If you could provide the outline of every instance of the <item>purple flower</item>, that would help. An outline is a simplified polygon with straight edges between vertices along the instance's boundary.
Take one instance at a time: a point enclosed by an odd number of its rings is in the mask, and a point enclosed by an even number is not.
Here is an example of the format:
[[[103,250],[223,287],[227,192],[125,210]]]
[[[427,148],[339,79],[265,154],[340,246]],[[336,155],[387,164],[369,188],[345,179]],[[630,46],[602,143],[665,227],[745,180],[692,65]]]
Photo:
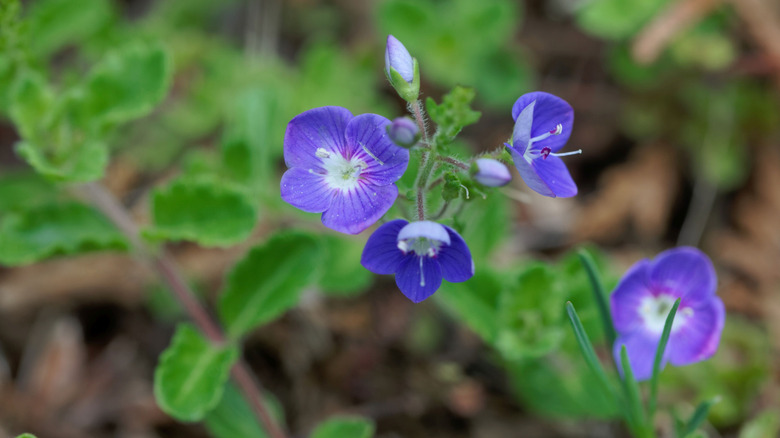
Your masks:
[[[402,218],[383,224],[368,239],[361,258],[361,264],[367,269],[377,274],[395,274],[396,283],[404,295],[414,302],[421,302],[434,293],[440,286],[443,278],[451,282],[464,282],[474,275],[474,266],[470,251],[461,236],[451,228],[430,221],[408,222]]]
[[[473,176],[476,181],[484,186],[493,187],[500,187],[508,184],[511,180],[511,175],[508,168],[502,163],[496,160],[487,158],[480,158],[475,161],[476,171]]]
[[[506,145],[521,176],[531,189],[543,195],[553,197],[571,197],[577,194],[577,188],[560,156],[575,154],[582,152],[556,153],[563,147],[570,137],[574,116],[572,107],[564,100],[546,92],[532,92],[522,96],[515,102],[512,112],[515,123],[511,145]]]
[[[408,51],[402,43],[392,35],[388,35],[385,56],[386,72],[389,78],[392,76],[391,69],[395,69],[406,82],[412,83],[414,78],[414,62],[412,57]]]
[[[394,183],[405,173],[409,158],[409,151],[397,146],[387,137],[386,128],[390,123],[389,119],[373,114],[363,114],[355,117],[345,108],[330,106],[308,110],[294,117],[288,125],[284,140],[284,159],[288,168],[281,180],[281,195],[283,200],[304,211],[312,213],[322,213],[322,223],[327,227],[347,234],[357,234],[376,222],[393,204],[397,197],[398,190]]]
[[[400,117],[393,120],[391,124],[387,128],[390,139],[396,144],[405,148],[409,148],[415,145],[419,139],[419,129],[416,123],[407,117]]]
[[[724,306],[720,298],[715,294],[717,279],[712,263],[707,256],[696,248],[682,247],[661,252],[652,262],[646,259],[638,262],[626,273],[611,296],[611,314],[618,336],[615,342],[613,352],[619,368],[621,346],[625,344],[633,372],[638,381],[651,378],[654,359],[666,319],[676,299],[681,298],[662,362],[663,367],[668,361],[677,366],[691,364],[711,357],[717,351],[725,316]]]

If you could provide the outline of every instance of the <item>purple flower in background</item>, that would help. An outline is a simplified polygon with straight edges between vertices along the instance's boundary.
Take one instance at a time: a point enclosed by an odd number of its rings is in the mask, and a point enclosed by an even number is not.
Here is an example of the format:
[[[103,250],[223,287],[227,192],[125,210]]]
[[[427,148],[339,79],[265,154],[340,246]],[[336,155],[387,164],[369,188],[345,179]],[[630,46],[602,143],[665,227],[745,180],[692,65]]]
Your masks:
[[[412,83],[414,78],[414,62],[412,57],[408,51],[402,43],[392,35],[388,35],[385,54],[386,72],[389,78],[392,76],[391,69],[395,69],[406,82]]]
[[[577,188],[560,156],[576,154],[581,152],[556,153],[563,147],[570,137],[574,116],[573,108],[564,100],[546,92],[533,92],[521,96],[513,106],[512,113],[515,123],[511,144],[506,145],[523,180],[536,192],[549,197],[571,197],[577,195]]]
[[[367,269],[377,274],[395,274],[395,280],[402,293],[415,303],[423,301],[435,292],[440,286],[443,278],[451,282],[464,282],[474,275],[474,266],[470,251],[461,236],[451,228],[429,221],[408,222],[402,218],[383,224],[368,239],[361,258],[361,264]]]
[[[611,296],[611,314],[618,336],[615,342],[613,352],[619,368],[621,346],[625,344],[631,366],[637,380],[649,379],[652,375],[653,362],[667,316],[677,298],[682,298],[673,323],[671,333],[662,361],[662,367],[668,362],[677,366],[691,364],[711,357],[717,350],[724,323],[725,311],[721,299],[715,294],[717,279],[712,263],[707,256],[697,249],[689,247],[682,247],[661,252],[652,262],[646,259],[638,262],[626,273]]]
[[[407,117],[399,117],[394,119],[387,129],[390,139],[396,144],[405,148],[410,148],[416,144],[420,138],[419,129],[416,123]]]
[[[485,186],[492,187],[500,187],[508,184],[511,180],[511,175],[508,168],[502,163],[496,160],[487,158],[480,158],[475,161],[476,171],[473,176],[476,181]]]
[[[310,213],[322,213],[322,223],[327,227],[347,234],[357,234],[376,222],[393,204],[397,198],[398,190],[394,183],[405,173],[409,158],[409,152],[393,143],[387,136],[386,128],[390,123],[389,119],[373,114],[363,114],[355,117],[345,108],[330,106],[308,110],[296,116],[289,122],[284,140],[284,159],[288,168],[281,180],[281,198],[293,206]]]

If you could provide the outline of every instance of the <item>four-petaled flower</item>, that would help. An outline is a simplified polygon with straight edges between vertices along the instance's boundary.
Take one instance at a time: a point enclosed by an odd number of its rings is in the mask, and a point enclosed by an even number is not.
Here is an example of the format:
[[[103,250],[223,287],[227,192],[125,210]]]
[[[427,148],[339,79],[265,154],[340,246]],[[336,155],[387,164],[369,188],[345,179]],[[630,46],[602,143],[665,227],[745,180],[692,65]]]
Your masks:
[[[652,262],[646,259],[638,262],[626,273],[611,296],[611,314],[618,337],[615,342],[613,352],[619,368],[621,345],[626,346],[630,364],[637,381],[651,378],[654,359],[666,319],[676,299],[681,298],[661,366],[668,362],[677,366],[691,364],[711,357],[717,350],[724,323],[725,312],[723,302],[715,293],[717,281],[715,272],[711,262],[707,256],[695,248],[682,247],[662,252]]]
[[[283,200],[304,211],[312,213],[322,213],[322,223],[327,227],[347,234],[357,234],[373,224],[388,211],[397,198],[398,190],[394,183],[402,176],[408,165],[409,151],[394,144],[388,137],[386,128],[391,123],[387,118],[373,114],[364,114],[354,117],[346,108],[329,106],[308,110],[298,115],[289,122],[284,140],[284,159],[288,168],[281,180],[281,195]]]
[[[575,154],[582,152],[556,153],[563,147],[570,137],[574,116],[572,107],[564,100],[546,92],[533,92],[521,96],[513,106],[512,113],[515,123],[511,143],[506,145],[521,176],[531,189],[543,195],[551,197],[571,197],[577,194],[577,188],[560,156]]]
[[[401,291],[411,300],[416,303],[424,300],[434,293],[440,286],[443,278],[450,282],[464,282],[474,275],[474,266],[470,251],[461,236],[451,228],[429,221],[408,222],[402,218],[382,224],[368,239],[361,258],[361,264],[367,269],[377,274],[395,274],[396,283]]]

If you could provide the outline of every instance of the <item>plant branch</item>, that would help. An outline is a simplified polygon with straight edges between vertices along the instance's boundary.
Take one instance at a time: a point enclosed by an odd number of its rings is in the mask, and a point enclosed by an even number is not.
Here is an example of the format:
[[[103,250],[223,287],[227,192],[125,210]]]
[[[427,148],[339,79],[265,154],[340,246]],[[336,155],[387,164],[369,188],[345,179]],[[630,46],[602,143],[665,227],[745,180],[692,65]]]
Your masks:
[[[145,261],[149,263],[168,285],[171,292],[184,308],[189,316],[213,344],[221,345],[228,341],[219,325],[199,302],[190,288],[173,260],[164,250],[154,253],[139,237],[139,230],[129,213],[121,204],[102,184],[92,182],[84,185],[84,192],[90,201],[114,223],[130,241],[134,249]],[[262,425],[272,438],[287,438],[286,434],[273,419],[262,398],[259,384],[253,377],[245,361],[241,359],[231,368],[231,375]]]
[[[464,170],[469,170],[470,166],[466,163],[451,157],[444,156],[438,155],[436,159],[447,163],[460,168]]]

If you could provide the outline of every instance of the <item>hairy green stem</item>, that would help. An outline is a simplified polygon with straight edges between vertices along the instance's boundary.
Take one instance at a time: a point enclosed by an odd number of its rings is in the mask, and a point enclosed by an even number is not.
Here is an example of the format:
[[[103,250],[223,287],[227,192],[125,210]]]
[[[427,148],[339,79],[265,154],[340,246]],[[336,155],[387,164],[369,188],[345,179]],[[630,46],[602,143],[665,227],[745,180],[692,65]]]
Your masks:
[[[438,160],[450,164],[464,170],[469,170],[470,168],[469,164],[466,163],[451,157],[449,157],[440,155],[435,158]]]
[[[190,317],[213,344],[220,346],[228,342],[224,332],[216,321],[206,310],[197,299],[173,260],[164,250],[154,253],[139,237],[139,229],[124,206],[101,184],[92,182],[85,185],[83,191],[92,203],[110,219],[129,240],[137,254],[152,266],[167,284],[174,297],[182,306]],[[287,438],[286,434],[272,417],[262,398],[259,384],[253,377],[244,359],[239,359],[231,370],[231,375],[263,427],[272,438]]]

